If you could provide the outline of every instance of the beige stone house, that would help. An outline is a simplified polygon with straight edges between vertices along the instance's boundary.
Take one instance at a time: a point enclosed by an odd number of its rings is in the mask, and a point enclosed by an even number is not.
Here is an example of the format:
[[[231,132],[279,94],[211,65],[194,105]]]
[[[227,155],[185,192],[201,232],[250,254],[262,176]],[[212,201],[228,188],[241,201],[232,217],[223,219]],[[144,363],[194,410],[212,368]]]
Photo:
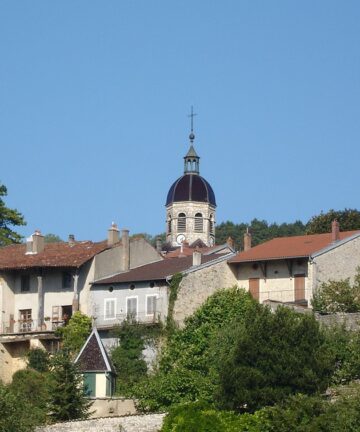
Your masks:
[[[360,264],[360,231],[354,231],[340,232],[338,223],[334,221],[332,225],[332,232],[323,234],[276,238],[251,248],[251,239],[248,233],[245,239],[245,249],[229,260],[229,265],[236,275],[238,286],[250,291],[253,296],[261,302],[267,301],[294,302],[306,306],[310,306],[312,296],[321,283],[330,280],[340,280],[348,277],[353,280],[357,268]]]
[[[115,274],[151,262],[162,260],[161,256],[144,238],[129,239],[128,230],[122,230],[121,240],[117,227],[113,224],[109,230],[107,241],[95,243],[90,241],[76,241],[71,235],[68,242],[44,244],[44,237],[37,231],[23,244],[7,246],[0,249],[0,379],[8,381],[16,370],[24,366],[24,354],[32,347],[38,346],[50,351],[56,348],[57,342],[54,332],[58,326],[64,326],[74,311],[80,310],[84,313],[91,315],[89,307],[90,283],[95,279]]]

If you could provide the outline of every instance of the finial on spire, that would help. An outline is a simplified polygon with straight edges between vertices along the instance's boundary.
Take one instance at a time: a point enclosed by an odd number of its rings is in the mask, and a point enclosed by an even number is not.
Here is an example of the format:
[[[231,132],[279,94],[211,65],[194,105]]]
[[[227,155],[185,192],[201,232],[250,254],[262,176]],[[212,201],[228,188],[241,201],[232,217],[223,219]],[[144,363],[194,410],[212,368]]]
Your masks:
[[[195,138],[195,136],[193,132],[193,120],[194,116],[198,115],[197,114],[193,112],[193,106],[191,106],[191,114],[187,116],[191,118],[191,132],[189,136],[189,138],[191,142],[192,144]]]

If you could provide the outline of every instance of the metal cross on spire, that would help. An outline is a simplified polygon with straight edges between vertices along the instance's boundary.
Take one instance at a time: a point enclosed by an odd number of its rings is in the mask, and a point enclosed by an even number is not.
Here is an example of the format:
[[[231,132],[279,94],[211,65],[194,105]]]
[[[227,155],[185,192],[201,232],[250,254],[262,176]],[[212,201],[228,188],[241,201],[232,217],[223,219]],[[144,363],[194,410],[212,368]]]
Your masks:
[[[187,116],[191,118],[191,132],[193,132],[193,120],[194,116],[198,115],[197,114],[193,112],[193,106],[191,106],[191,114],[190,114]]]
[[[191,143],[193,143],[195,136],[193,132],[193,120],[194,116],[198,115],[197,114],[193,112],[193,106],[191,106],[191,114],[187,116],[191,118],[191,132],[189,136]]]

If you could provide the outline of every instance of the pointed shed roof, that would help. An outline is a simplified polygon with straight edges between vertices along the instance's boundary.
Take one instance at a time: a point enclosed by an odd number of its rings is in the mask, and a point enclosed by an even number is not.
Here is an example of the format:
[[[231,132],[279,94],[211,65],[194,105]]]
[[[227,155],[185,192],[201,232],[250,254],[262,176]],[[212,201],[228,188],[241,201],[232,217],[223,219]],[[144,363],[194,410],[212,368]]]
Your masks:
[[[115,373],[115,371],[106,352],[96,328],[94,328],[79,353],[74,363],[78,364],[80,372],[110,372]]]

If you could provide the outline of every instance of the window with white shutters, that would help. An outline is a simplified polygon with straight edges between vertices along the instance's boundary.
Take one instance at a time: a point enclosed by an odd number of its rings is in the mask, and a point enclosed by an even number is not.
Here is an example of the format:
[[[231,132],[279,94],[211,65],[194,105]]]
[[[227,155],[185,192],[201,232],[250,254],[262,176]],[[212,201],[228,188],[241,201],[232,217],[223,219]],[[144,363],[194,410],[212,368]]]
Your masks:
[[[130,319],[136,319],[137,315],[137,297],[128,297],[127,300],[127,317]]]
[[[147,296],[146,314],[149,315],[154,315],[156,312],[156,303],[157,297],[156,295]]]
[[[114,319],[116,316],[116,299],[105,299],[104,302],[104,319]]]

